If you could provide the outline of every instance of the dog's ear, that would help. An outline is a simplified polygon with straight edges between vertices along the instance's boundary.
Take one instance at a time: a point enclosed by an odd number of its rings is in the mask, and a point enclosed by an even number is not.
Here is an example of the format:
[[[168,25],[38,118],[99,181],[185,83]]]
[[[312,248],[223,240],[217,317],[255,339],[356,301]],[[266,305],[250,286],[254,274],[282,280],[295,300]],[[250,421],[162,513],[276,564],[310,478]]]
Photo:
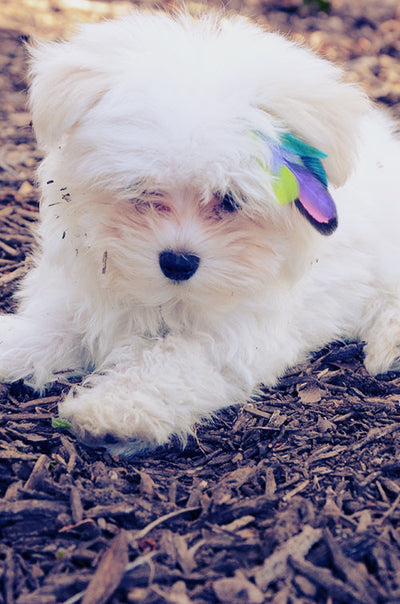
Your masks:
[[[29,51],[31,59],[30,72],[30,105],[32,113],[32,120],[39,146],[46,150],[50,150],[60,143],[61,138],[75,126],[87,111],[97,103],[109,87],[106,74],[92,62],[91,57],[76,41],[64,42],[39,43],[30,47]]]
[[[356,156],[361,124],[360,117],[368,110],[369,104],[366,96],[357,86],[344,82],[341,70],[329,62],[316,56],[313,52],[278,35],[266,33],[264,37],[268,57],[264,82],[261,95],[265,98],[260,104],[261,108],[276,117],[283,127],[311,145],[323,151],[327,156],[323,163],[330,183],[336,186],[343,185],[350,173]]]

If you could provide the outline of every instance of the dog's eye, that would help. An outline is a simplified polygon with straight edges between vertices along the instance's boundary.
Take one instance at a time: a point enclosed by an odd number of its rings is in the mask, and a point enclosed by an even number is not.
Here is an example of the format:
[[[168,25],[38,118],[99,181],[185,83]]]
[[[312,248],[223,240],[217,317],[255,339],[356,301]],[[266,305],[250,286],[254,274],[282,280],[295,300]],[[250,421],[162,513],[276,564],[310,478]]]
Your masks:
[[[168,205],[158,202],[154,202],[151,204],[153,209],[160,213],[168,213],[172,210],[171,209]]]
[[[220,202],[217,207],[218,210],[223,212],[232,213],[236,212],[239,208],[238,204],[233,197],[232,193],[228,192],[222,197]]]
[[[134,206],[137,212],[141,214],[142,214],[146,213],[149,209],[151,205],[147,202],[140,199],[132,199],[131,202]]]
[[[153,198],[148,194],[145,198],[133,199],[131,201],[134,205],[136,209],[139,213],[145,213],[151,211],[158,213],[168,213],[172,210],[167,204],[163,203],[161,195],[155,195],[154,193]],[[160,199],[160,201],[157,200]]]

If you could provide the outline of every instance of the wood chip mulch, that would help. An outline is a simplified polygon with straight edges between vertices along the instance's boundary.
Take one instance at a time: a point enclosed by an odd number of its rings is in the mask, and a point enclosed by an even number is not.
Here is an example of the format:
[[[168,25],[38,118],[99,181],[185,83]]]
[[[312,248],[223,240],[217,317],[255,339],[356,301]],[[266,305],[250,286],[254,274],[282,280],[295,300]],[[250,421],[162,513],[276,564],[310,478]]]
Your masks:
[[[101,451],[84,448],[68,431],[57,425],[57,403],[69,386],[62,381],[40,396],[21,383],[0,385],[0,604],[103,604],[107,603],[180,604],[344,603],[367,604],[400,602],[400,374],[371,378],[362,366],[362,347],[353,343],[335,343],[286,375],[277,388],[264,391],[257,401],[221,413],[211,424],[200,426],[184,451],[173,445],[149,458],[129,461],[113,458]],[[10,1],[4,0],[8,21],[0,21],[0,291],[2,311],[13,310],[11,294],[27,267],[26,255],[33,242],[30,229],[38,214],[33,171],[39,160],[25,103],[25,56],[21,34],[27,34],[32,13],[13,15]],[[400,115],[400,10],[397,1],[333,1],[330,15],[296,0],[253,2],[243,7],[273,26],[305,38],[330,58],[349,64],[353,78],[361,81],[375,98]],[[37,4],[37,22],[47,14],[46,26],[58,31],[75,16],[66,1],[44,0]],[[108,3],[92,2],[99,16]],[[22,0],[19,6],[33,4],[28,0]],[[88,1],[70,5],[89,6]]]

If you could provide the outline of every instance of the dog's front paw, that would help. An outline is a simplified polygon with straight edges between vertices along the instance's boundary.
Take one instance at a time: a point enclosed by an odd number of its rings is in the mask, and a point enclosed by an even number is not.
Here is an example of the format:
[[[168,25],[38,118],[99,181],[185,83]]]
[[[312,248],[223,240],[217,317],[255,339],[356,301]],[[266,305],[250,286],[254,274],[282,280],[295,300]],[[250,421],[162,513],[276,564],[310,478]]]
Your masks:
[[[174,426],[164,409],[165,405],[153,395],[142,391],[132,391],[122,386],[114,386],[112,389],[105,379],[93,387],[79,387],[70,392],[59,408],[60,416],[70,424],[72,430],[80,440],[90,447],[104,447],[113,455],[129,456],[145,454],[167,443],[174,430]]]
[[[84,364],[84,357],[77,354],[76,338],[68,335],[59,322],[53,323],[50,315],[45,322],[18,314],[10,315],[0,315],[0,381],[7,382],[12,382],[23,379],[36,389],[42,389],[49,383],[55,380],[57,372],[67,370],[72,375],[81,375]]]
[[[133,438],[126,440],[121,440],[111,434],[107,434],[96,438],[87,433],[83,438],[81,435],[81,440],[87,447],[95,449],[104,449],[113,457],[122,457],[127,458],[138,457],[142,457],[154,452],[156,448],[161,448],[160,446],[156,445],[152,442],[138,438]]]
[[[32,361],[35,351],[31,335],[30,325],[26,321],[22,320],[16,315],[0,315],[0,381],[5,382],[11,382],[26,378],[33,374],[33,366]]]

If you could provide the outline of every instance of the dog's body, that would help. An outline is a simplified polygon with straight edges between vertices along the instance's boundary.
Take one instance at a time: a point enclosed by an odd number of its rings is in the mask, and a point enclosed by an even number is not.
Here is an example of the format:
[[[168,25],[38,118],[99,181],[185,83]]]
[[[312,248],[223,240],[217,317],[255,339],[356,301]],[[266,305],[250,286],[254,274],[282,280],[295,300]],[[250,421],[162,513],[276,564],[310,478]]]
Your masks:
[[[27,379],[39,389],[56,378],[59,371],[89,374],[84,383],[69,394],[59,410],[84,440],[96,442],[110,435],[123,442],[117,449],[131,452],[166,442],[173,433],[184,437],[196,421],[227,405],[246,401],[260,382],[271,386],[287,368],[334,339],[358,338],[366,341],[366,366],[372,374],[400,368],[400,146],[389,118],[372,108],[358,88],[342,83],[338,69],[275,34],[268,34],[242,19],[206,16],[194,20],[186,14],[175,19],[163,14],[138,13],[125,20],[86,27],[68,43],[40,46],[33,50],[31,103],[38,140],[46,155],[39,172],[42,197],[36,265],[21,284],[19,313],[0,317],[0,375],[3,380]],[[292,203],[279,206],[274,191],[274,176],[269,170],[272,156],[266,140],[277,141],[282,132],[290,132],[328,155],[323,162],[338,210],[339,226],[329,238],[318,233]]]

